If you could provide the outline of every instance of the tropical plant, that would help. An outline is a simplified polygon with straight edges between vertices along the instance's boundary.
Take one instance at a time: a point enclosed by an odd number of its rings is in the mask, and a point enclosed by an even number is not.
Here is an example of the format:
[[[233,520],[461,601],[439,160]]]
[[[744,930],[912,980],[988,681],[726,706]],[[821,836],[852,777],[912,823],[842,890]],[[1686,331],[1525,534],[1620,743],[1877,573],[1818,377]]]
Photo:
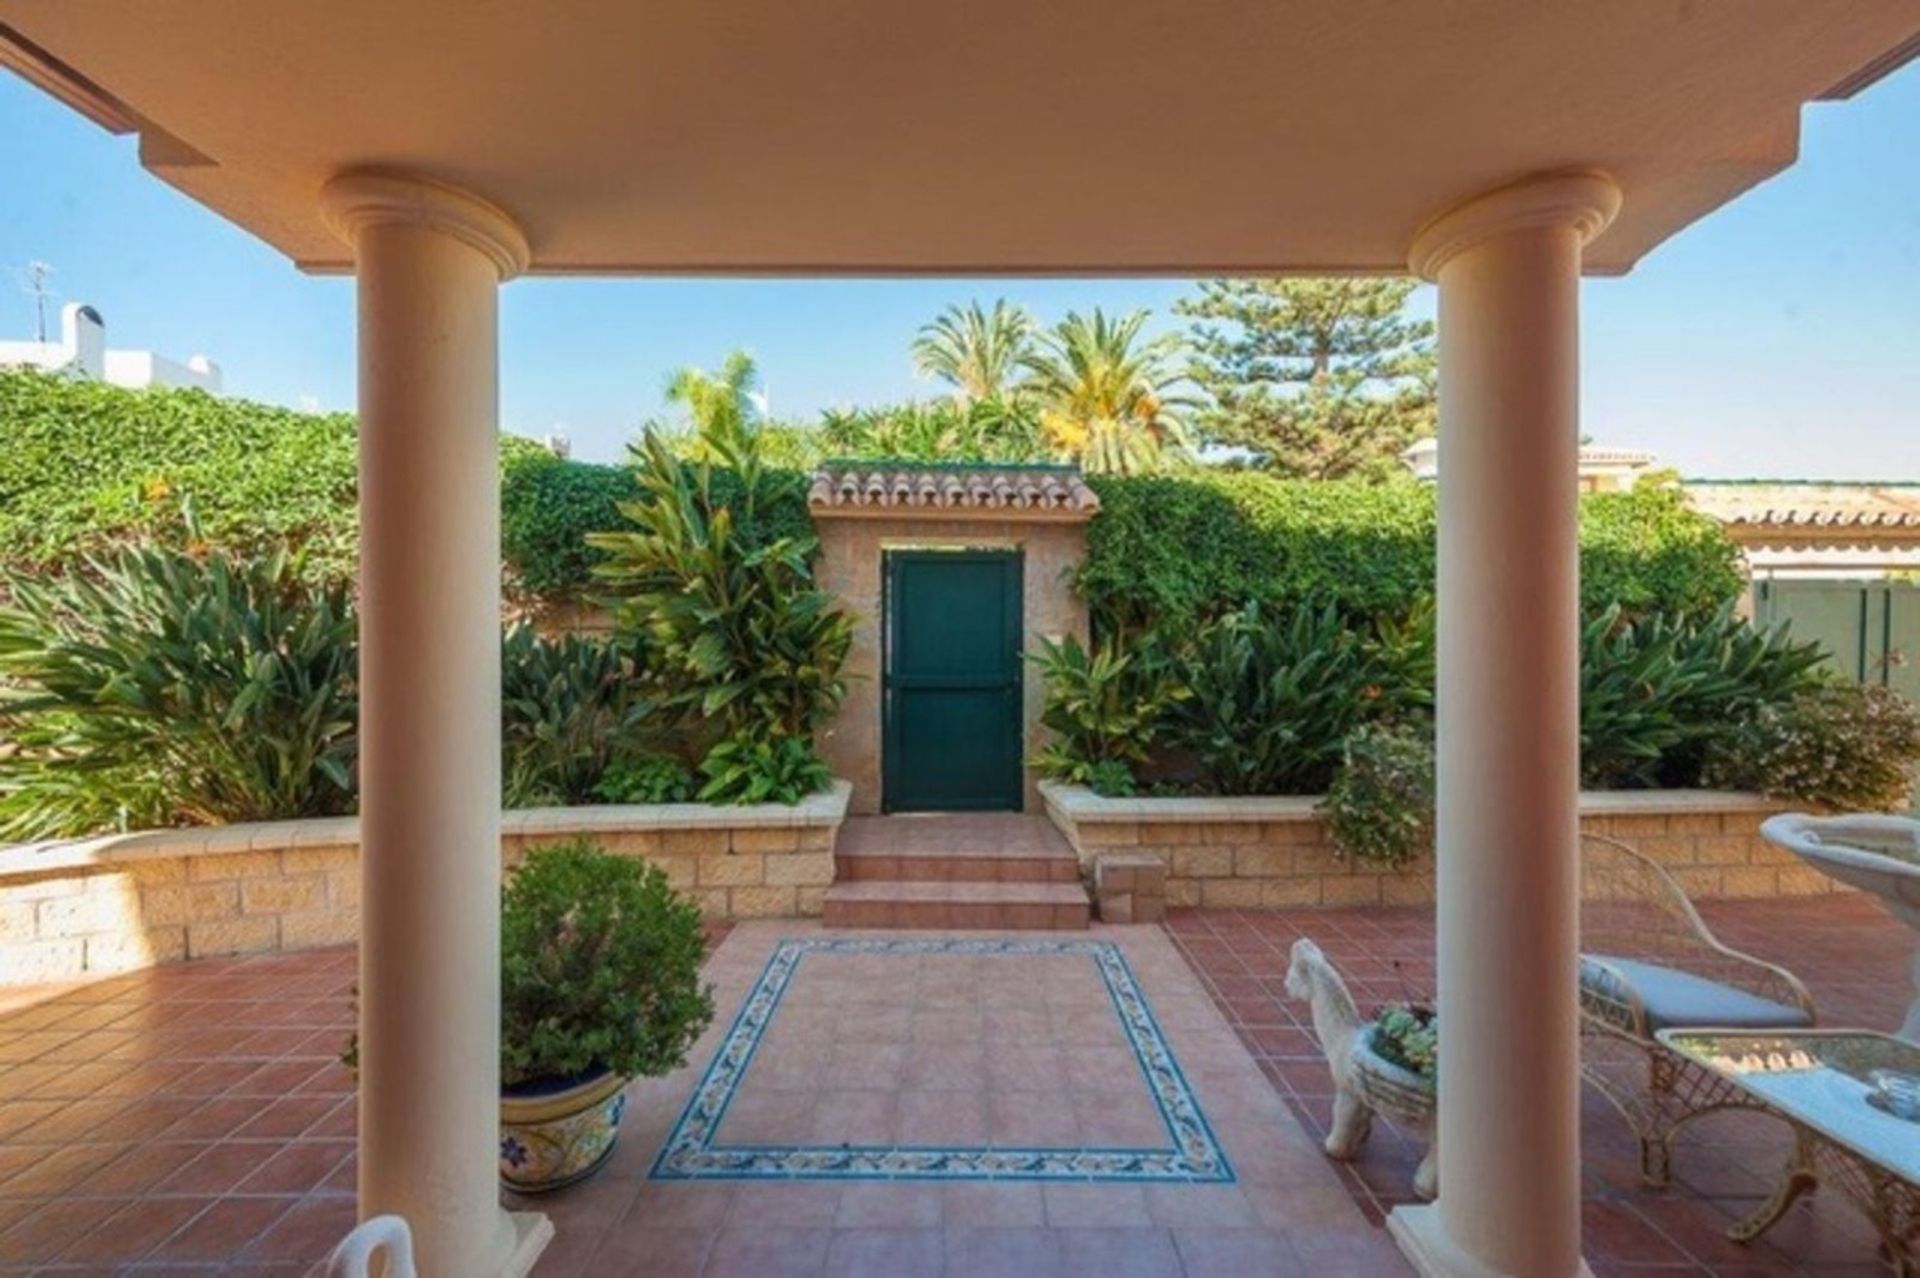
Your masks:
[[[503,1084],[580,1079],[606,1069],[622,1077],[658,1076],[684,1064],[687,1051],[713,1018],[713,994],[699,979],[707,944],[697,907],[670,887],[662,870],[639,859],[612,855],[588,840],[577,840],[533,849],[508,875],[502,894],[501,1046]]]
[[[750,434],[760,419],[760,403],[756,396],[760,385],[757,364],[744,350],[730,353],[715,373],[689,366],[678,369],[669,378],[664,395],[667,402],[684,410],[689,426],[687,442],[690,456],[695,460],[713,461],[714,457],[703,450],[715,438],[735,438]]]
[[[1432,847],[1435,798],[1435,767],[1431,721],[1417,719],[1397,724],[1365,724],[1348,737],[1343,747],[1343,759],[1321,807],[1334,848],[1342,855],[1373,864],[1395,867],[1407,864]]]
[[[1193,318],[1194,380],[1212,400],[1198,422],[1209,441],[1248,451],[1254,464],[1292,478],[1325,479],[1355,476],[1376,480],[1402,476],[1401,450],[1434,432],[1436,418],[1432,323],[1408,319],[1405,306],[1416,285],[1413,281],[1376,278],[1320,278],[1316,279],[1221,279],[1200,281],[1198,296],[1178,302],[1177,312]]]
[[[634,530],[591,535],[590,542],[607,554],[595,572],[613,588],[618,622],[648,645],[650,668],[667,705],[719,723],[721,737],[741,738],[769,734],[807,739],[831,717],[845,689],[840,673],[851,639],[851,621],[814,582],[809,564],[818,546],[813,537],[782,535],[751,543],[738,530],[757,521],[773,494],[750,427],[724,416],[702,431],[705,460],[683,463],[657,431],[648,431],[636,452],[637,476],[645,497],[619,506]],[[723,466],[738,485],[731,501],[724,501],[715,481]]]
[[[352,810],[357,739],[357,624],[350,594],[342,584],[315,585],[297,555],[281,550],[251,560],[157,548],[125,548],[50,579],[14,582],[11,602],[0,610],[0,760],[0,838],[37,838],[127,827],[265,820],[341,814]]]
[[[616,761],[602,775],[594,790],[595,799],[612,804],[658,804],[684,802],[693,799],[695,791],[693,775],[679,760],[668,756],[649,756]]]
[[[984,399],[962,403],[950,401],[905,404],[871,409],[831,410],[824,415],[819,434],[823,452],[833,457],[860,460],[890,460],[926,463],[1026,463],[1048,458],[1035,410],[1023,401]]]
[[[1026,310],[999,298],[988,313],[975,300],[966,306],[952,305],[919,330],[911,349],[917,371],[949,383],[960,403],[971,404],[986,401],[1009,402],[1018,398],[1021,389],[1019,382],[1032,347],[1034,324]]]
[[[1345,624],[1335,609],[1304,606],[1278,610],[1254,602],[1209,624],[1180,655],[1174,666],[1179,683],[1191,693],[1175,707],[1167,735],[1170,744],[1191,754],[1212,793],[1229,794],[1319,794],[1331,783],[1348,737],[1365,722],[1393,717],[1409,708],[1394,697],[1396,690],[1367,636]]]
[[[1920,763],[1920,708],[1896,691],[1877,685],[1862,685],[1826,679],[1784,701],[1759,701],[1745,706],[1737,719],[1713,739],[1703,768],[1707,785],[1759,791],[1774,797],[1836,811],[1903,811],[1913,802],[1916,763]]]
[[[760,735],[721,740],[707,754],[699,767],[704,780],[697,797],[704,802],[727,804],[773,803],[791,805],[828,787],[833,775],[807,739],[794,736]]]
[[[1131,793],[1135,783],[1133,768],[1148,761],[1166,714],[1186,693],[1170,675],[1165,655],[1153,636],[1137,636],[1123,648],[1114,638],[1096,642],[1091,652],[1072,636],[1060,642],[1042,637],[1039,651],[1031,659],[1043,677],[1045,692],[1041,721],[1049,740],[1035,753],[1034,766],[1047,778],[1089,785],[1104,795]]]
[[[1698,785],[1704,760],[1716,737],[1757,705],[1781,705],[1815,683],[1822,655],[1817,645],[1793,643],[1785,628],[1759,629],[1725,610],[1705,620],[1664,615],[1629,620],[1617,605],[1592,616],[1583,629],[1581,648],[1581,735],[1583,784],[1604,789]]]
[[[643,692],[642,667],[628,642],[575,635],[546,638],[524,621],[507,629],[502,646],[502,730],[504,799],[508,808],[591,803],[608,769],[650,748],[670,725]]]
[[[1180,412],[1188,405],[1178,392],[1184,378],[1174,363],[1182,341],[1173,334],[1145,340],[1141,334],[1149,314],[1144,309],[1114,320],[1097,308],[1089,316],[1074,312],[1038,337],[1035,350],[1025,358],[1029,392],[1040,407],[1040,424],[1054,453],[1092,472],[1131,474],[1157,470],[1186,453],[1187,439]]]

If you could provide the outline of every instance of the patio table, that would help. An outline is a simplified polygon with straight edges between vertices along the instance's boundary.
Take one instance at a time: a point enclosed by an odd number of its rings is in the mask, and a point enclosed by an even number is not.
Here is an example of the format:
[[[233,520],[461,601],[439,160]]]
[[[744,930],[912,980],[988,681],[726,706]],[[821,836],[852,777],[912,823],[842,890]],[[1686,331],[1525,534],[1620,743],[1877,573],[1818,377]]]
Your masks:
[[[1867,1216],[1881,1236],[1893,1272],[1907,1278],[1920,1274],[1920,1124],[1885,1111],[1869,1101],[1871,1072],[1882,1068],[1920,1075],[1920,1047],[1888,1035],[1858,1030],[1814,1030],[1755,1033],[1675,1029],[1657,1035],[1673,1052],[1790,1124],[1796,1140],[1777,1187],[1757,1212],[1732,1226],[1727,1235],[1740,1243],[1754,1239],[1777,1222],[1797,1199],[1823,1182],[1834,1187]]]

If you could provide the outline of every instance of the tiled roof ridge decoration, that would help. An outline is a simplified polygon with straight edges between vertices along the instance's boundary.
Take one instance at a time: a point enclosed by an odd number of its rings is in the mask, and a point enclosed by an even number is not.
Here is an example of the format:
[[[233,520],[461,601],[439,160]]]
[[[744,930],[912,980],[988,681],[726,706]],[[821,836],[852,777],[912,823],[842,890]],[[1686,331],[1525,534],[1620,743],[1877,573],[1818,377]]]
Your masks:
[[[871,464],[825,465],[814,471],[807,503],[816,514],[849,516],[918,513],[936,517],[991,515],[998,518],[1073,520],[1088,520],[1099,510],[1099,499],[1076,468],[999,467],[988,465],[951,467]]]
[[[1689,493],[1696,507],[1727,525],[1815,530],[1840,529],[1920,532],[1920,493],[1873,485],[1838,484],[1834,485],[1762,483],[1733,483],[1690,486]]]

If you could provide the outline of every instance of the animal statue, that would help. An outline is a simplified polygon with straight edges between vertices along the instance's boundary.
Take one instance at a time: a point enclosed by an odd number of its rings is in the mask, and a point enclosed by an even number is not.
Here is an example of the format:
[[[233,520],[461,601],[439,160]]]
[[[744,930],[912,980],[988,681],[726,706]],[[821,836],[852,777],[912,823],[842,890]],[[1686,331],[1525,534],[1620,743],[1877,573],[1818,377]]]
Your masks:
[[[1336,1091],[1332,1122],[1324,1147],[1329,1156],[1344,1162],[1354,1158],[1370,1136],[1375,1109],[1356,1057],[1372,1055],[1361,1048],[1361,1036],[1371,1023],[1363,1020],[1342,976],[1314,942],[1304,937],[1293,943],[1285,985],[1291,997],[1309,1002],[1314,1031],[1326,1055]],[[1431,1199],[1437,1194],[1438,1170],[1433,1111],[1431,1105],[1423,1112],[1382,1111],[1421,1134],[1429,1148],[1415,1172],[1414,1189],[1421,1197]]]

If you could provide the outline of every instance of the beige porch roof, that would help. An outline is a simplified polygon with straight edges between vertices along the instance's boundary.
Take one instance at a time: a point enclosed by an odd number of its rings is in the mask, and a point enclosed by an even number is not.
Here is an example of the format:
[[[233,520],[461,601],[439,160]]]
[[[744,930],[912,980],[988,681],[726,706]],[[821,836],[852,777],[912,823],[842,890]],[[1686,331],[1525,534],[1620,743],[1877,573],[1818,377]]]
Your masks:
[[[1803,103],[1847,94],[1912,57],[1920,38],[1920,9],[1909,0],[1581,3],[1501,0],[1470,4],[1108,0],[981,0],[966,4],[565,0],[476,6],[465,0],[346,0],[298,5],[237,0],[0,0],[0,58],[110,128],[139,134],[143,164],[313,271],[347,270],[348,254],[318,213],[320,186],[343,168],[378,165],[436,178],[500,204],[526,232],[536,273],[1132,273],[1402,271],[1417,228],[1450,205],[1530,173],[1576,165],[1609,172],[1626,196],[1617,222],[1586,253],[1586,270],[1618,273],[1672,233],[1792,162]]]

